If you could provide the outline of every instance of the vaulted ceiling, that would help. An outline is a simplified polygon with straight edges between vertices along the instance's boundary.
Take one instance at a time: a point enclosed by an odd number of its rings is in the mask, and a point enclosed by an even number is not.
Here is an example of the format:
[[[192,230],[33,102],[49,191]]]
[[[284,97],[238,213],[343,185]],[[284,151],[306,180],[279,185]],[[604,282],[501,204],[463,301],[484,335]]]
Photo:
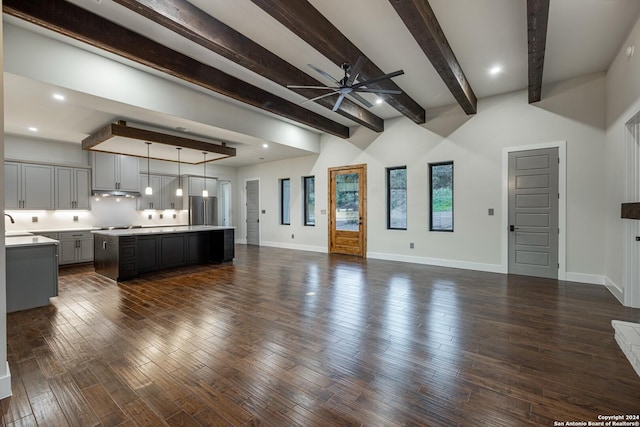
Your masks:
[[[591,73],[606,71],[640,12],[640,2],[633,0],[342,0],[43,0],[37,1],[3,0],[4,14],[36,25],[211,91],[211,95],[238,102],[318,131],[348,139],[354,126],[363,126],[375,132],[384,131],[384,120],[402,115],[419,125],[427,120],[431,109],[457,104],[465,114],[477,114],[477,99],[528,87],[530,103],[543,98],[545,84]],[[290,90],[287,85],[323,86],[332,82],[308,66],[312,64],[339,80],[342,76],[341,63],[355,63],[359,57],[368,58],[358,78],[361,82],[402,68],[405,74],[367,87],[401,90],[400,95],[381,95],[382,104],[369,108],[351,99],[344,101],[337,112],[331,111],[338,95],[323,98],[314,103],[301,103],[322,93],[308,89]],[[368,101],[375,104],[376,96],[364,94]]]

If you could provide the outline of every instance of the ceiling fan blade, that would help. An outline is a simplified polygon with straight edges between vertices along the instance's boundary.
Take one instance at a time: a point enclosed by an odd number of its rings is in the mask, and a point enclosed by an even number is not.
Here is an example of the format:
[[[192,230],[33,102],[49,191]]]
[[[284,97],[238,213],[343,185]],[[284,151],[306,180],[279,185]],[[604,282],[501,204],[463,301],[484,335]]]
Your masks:
[[[362,87],[358,88],[352,90],[360,92],[370,93],[383,94],[390,94],[397,95],[402,93],[402,91],[398,90],[377,89],[373,88],[367,88]]]
[[[361,103],[368,108],[371,108],[373,105],[368,101],[366,99],[359,95],[355,92],[352,91],[350,94],[351,98],[352,97]]]
[[[295,85],[287,85],[286,87],[290,89],[310,89],[329,90],[336,90],[339,89],[334,87],[320,86],[315,86]]]
[[[340,84],[339,81],[326,72],[322,70],[311,64],[306,64],[310,67],[315,71],[335,83],[339,85]]]
[[[340,95],[333,108],[332,111],[337,111],[345,96],[345,94],[344,93],[340,94]]]
[[[328,93],[318,96],[314,98],[308,99],[304,101],[301,102],[301,104],[305,104],[306,103],[315,101],[325,97],[327,97],[335,94],[338,92],[334,90],[333,92]]]
[[[358,87],[366,86],[373,83],[394,77],[404,74],[404,70],[400,70],[380,76],[367,80],[363,82],[360,82],[352,86],[353,89],[360,88]]]
[[[360,56],[357,61],[355,65],[351,68],[350,74],[346,83],[346,86],[350,86],[355,82],[361,71],[367,60],[364,56]]]

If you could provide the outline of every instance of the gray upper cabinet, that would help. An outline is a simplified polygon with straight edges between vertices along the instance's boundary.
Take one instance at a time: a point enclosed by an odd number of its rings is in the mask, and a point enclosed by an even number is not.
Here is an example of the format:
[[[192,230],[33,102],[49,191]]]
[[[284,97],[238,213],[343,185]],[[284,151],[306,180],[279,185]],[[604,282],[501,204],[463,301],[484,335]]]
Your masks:
[[[61,167],[55,167],[55,184],[56,188],[55,197],[55,209],[89,209],[90,205],[90,170],[83,168]]]
[[[139,175],[139,161],[136,157],[106,153],[92,152],[93,179],[93,188],[96,190],[114,190],[131,191],[135,192],[139,191],[138,185]]]
[[[37,209],[50,210],[54,209],[54,166],[14,162],[5,162],[5,209]]]
[[[188,196],[201,196],[202,192],[205,187],[205,178],[196,176],[188,176]],[[217,179],[213,178],[206,178],[206,188],[209,194],[209,196],[214,197],[217,195]]]
[[[159,210],[181,210],[183,205],[182,197],[177,197],[175,193],[178,186],[178,178],[174,176],[160,175],[155,175],[151,174],[148,178],[145,172],[139,176],[139,186],[142,196],[138,200],[138,210],[152,209]],[[149,182],[153,190],[153,194],[151,196],[143,194],[148,182]]]
[[[153,209],[157,210],[162,209],[162,198],[161,177],[157,175],[148,175],[145,173],[139,175],[139,191],[143,194],[138,200],[138,210]],[[153,195],[145,195],[145,189],[149,183],[153,191]]]
[[[178,177],[168,176],[162,176],[162,208],[168,210],[170,209],[181,210],[183,205],[183,196],[176,196],[176,190],[178,189],[179,179]]]

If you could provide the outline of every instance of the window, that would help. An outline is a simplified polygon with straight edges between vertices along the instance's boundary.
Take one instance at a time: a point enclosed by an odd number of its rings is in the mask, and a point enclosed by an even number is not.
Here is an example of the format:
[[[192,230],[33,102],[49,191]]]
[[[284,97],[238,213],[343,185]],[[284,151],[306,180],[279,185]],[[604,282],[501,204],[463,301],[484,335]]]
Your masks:
[[[407,173],[406,166],[399,167],[387,168],[387,229],[393,229],[406,230],[407,226]]]
[[[453,231],[453,161],[447,162],[429,164],[430,198],[430,231]]]
[[[315,226],[315,176],[308,176],[303,178],[304,203],[303,210],[304,226]]]
[[[283,225],[290,225],[290,178],[280,179],[280,223]]]

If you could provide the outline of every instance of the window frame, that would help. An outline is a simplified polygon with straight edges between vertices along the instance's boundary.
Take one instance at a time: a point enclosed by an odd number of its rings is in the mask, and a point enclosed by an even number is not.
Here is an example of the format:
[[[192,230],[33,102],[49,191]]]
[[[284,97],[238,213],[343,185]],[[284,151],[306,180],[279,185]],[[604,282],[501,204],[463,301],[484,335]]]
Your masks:
[[[280,221],[280,225],[291,225],[291,211],[290,207],[291,203],[291,182],[290,178],[281,178],[279,181],[279,193]],[[288,206],[286,206],[286,211],[288,214],[288,222],[285,222],[285,184],[286,181],[288,184]]]
[[[303,200],[303,226],[315,226],[315,176],[302,176]],[[307,184],[309,180],[313,182],[314,207],[314,214],[313,223],[309,219],[309,197],[308,188]]]
[[[408,216],[408,209],[405,209],[405,227],[392,227],[391,222],[391,172],[398,170],[408,170],[406,165],[402,166],[388,167],[386,169],[386,197],[387,195],[386,204],[386,214],[387,230],[407,230]],[[406,206],[408,197],[408,192],[405,187],[405,207]],[[407,185],[408,180],[405,174],[405,186]]]
[[[454,232],[454,182],[455,178],[454,171],[454,160],[446,161],[439,162],[429,163],[429,224],[429,231],[438,232]],[[433,195],[434,191],[433,184],[433,171],[434,167],[444,166],[447,165],[451,165],[451,229],[439,229],[441,228],[434,229],[433,224]]]

